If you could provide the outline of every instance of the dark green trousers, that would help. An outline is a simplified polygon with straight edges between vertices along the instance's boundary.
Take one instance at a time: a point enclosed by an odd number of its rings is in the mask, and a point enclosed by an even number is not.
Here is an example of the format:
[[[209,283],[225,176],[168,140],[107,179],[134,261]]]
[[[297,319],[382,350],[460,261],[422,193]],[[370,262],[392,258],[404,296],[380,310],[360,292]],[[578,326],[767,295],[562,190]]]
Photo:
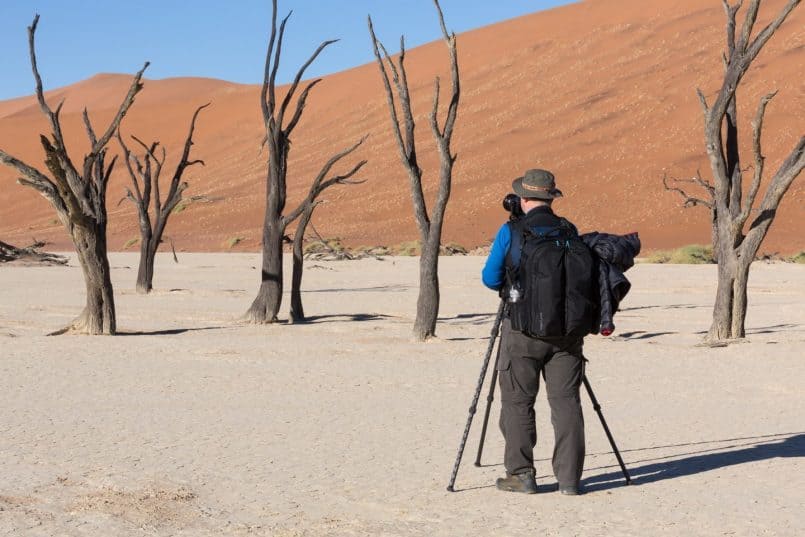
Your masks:
[[[553,455],[553,472],[561,486],[578,486],[582,474],[585,451],[584,424],[579,392],[583,373],[582,338],[534,339],[512,330],[509,319],[504,319],[502,325],[500,355],[498,365],[501,405],[500,427],[505,440],[504,466],[509,475],[534,470],[533,450],[537,440],[534,405],[539,388],[540,373],[544,376],[555,439]]]

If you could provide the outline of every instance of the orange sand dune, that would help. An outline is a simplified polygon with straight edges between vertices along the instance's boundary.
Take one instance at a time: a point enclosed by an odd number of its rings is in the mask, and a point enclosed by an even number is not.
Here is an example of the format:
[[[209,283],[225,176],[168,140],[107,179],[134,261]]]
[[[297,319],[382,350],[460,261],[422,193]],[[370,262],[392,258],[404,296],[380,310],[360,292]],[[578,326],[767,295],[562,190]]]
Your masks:
[[[679,197],[663,190],[661,176],[690,178],[699,168],[706,179],[709,175],[702,134],[702,113],[694,90],[698,85],[711,100],[720,82],[724,33],[724,12],[718,0],[685,0],[647,3],[643,0],[593,0],[523,17],[462,34],[458,42],[463,93],[453,146],[458,155],[443,241],[473,246],[488,242],[506,216],[500,205],[512,179],[525,169],[538,166],[552,169],[565,196],[556,209],[577,222],[582,231],[639,232],[647,249],[709,241],[708,213],[703,209],[681,209]],[[220,201],[193,205],[171,219],[167,233],[182,250],[226,250],[228,238],[242,237],[236,249],[259,250],[264,200],[266,152],[259,147],[263,135],[258,86],[195,78],[148,81],[123,125],[124,133],[161,141],[169,150],[168,175],[196,106],[212,101],[199,119],[193,156],[206,160],[206,166],[188,170],[189,195],[205,194]],[[370,64],[326,77],[312,93],[303,119],[294,134],[289,169],[289,207],[301,199],[321,165],[333,154],[368,133],[368,141],[354,157],[368,159],[363,184],[333,188],[325,193],[326,204],[317,209],[313,224],[324,236],[339,236],[348,244],[394,244],[419,237],[412,216],[408,182],[392,139],[386,102],[377,66]],[[744,80],[738,99],[745,143],[750,140],[749,122],[761,95],[775,89],[780,92],[768,108],[763,142],[769,177],[805,130],[805,9],[798,9],[770,42]],[[14,184],[15,172],[3,167],[0,171],[0,238],[22,244],[34,237],[54,242],[53,248],[68,247],[70,242],[46,201],[35,192]],[[53,106],[64,97],[63,121],[69,147],[79,159],[87,147],[79,112],[86,106],[98,129],[113,115],[128,86],[131,75],[103,75],[47,93]],[[436,41],[408,52],[407,62],[418,127],[419,151],[429,199],[436,197],[437,154],[427,121],[435,75],[449,81],[445,45]],[[48,127],[33,97],[0,102],[0,148],[44,170],[38,135]],[[799,177],[786,196],[762,252],[791,252],[803,248],[805,182]],[[119,203],[129,179],[119,166],[109,188],[111,249],[119,249],[138,233],[133,206]],[[785,2],[764,1],[757,28],[761,28]],[[752,161],[746,143],[745,163]]]

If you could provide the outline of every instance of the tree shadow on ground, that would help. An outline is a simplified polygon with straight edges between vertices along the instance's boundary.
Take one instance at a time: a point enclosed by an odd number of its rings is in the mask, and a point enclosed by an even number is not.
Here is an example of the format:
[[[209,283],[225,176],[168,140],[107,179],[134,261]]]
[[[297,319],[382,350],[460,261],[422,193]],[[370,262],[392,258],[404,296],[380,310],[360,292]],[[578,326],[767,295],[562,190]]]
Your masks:
[[[452,317],[438,317],[438,322],[446,322],[453,325],[460,324],[471,324],[476,325],[487,324],[495,318],[496,313],[467,313],[465,314],[459,314]]]
[[[316,324],[328,322],[333,322],[356,321],[356,322],[369,321],[385,319],[393,319],[394,316],[382,314],[376,314],[359,313],[355,314],[339,314],[319,315],[309,316],[301,321],[296,321],[292,324]]]
[[[620,308],[618,311],[620,312],[640,310],[647,309],[693,309],[698,308],[711,307],[711,306],[688,304],[674,304],[672,305],[652,305],[629,307]]]
[[[805,433],[792,433],[781,439],[778,434],[774,439],[761,442],[752,442],[717,448],[703,450],[696,452],[681,455],[672,455],[627,463],[627,468],[632,479],[632,485],[640,485],[697,474],[730,466],[782,457],[805,457]],[[619,470],[608,473],[592,476],[582,480],[585,490],[589,492],[605,490],[624,485],[623,473]],[[629,466],[640,463],[648,463],[637,467]]]
[[[188,332],[212,330],[217,330],[227,328],[222,326],[213,326],[211,327],[182,328],[158,330],[148,331],[150,330],[136,331],[118,331],[115,335],[122,336],[135,336],[158,335],[179,335]]]
[[[752,327],[746,328],[746,334],[749,335],[765,334],[772,333],[787,331],[795,331],[797,330],[792,330],[801,326],[800,324],[793,324],[790,323],[786,324],[781,324],[764,327]]]
[[[748,327],[744,330],[747,336],[751,335],[768,334],[791,331],[802,331],[800,330],[795,330],[803,325],[800,324],[783,323],[785,324],[780,324],[761,327]],[[697,331],[696,334],[707,334],[709,330]]]
[[[332,288],[303,290],[303,293],[331,293],[354,292],[403,292],[409,290],[410,286],[395,284],[395,285],[354,288]]]
[[[625,332],[621,334],[614,334],[611,339],[616,340],[635,340],[648,339],[664,335],[677,334],[678,332],[671,331],[663,332],[647,332],[638,330],[638,331]]]

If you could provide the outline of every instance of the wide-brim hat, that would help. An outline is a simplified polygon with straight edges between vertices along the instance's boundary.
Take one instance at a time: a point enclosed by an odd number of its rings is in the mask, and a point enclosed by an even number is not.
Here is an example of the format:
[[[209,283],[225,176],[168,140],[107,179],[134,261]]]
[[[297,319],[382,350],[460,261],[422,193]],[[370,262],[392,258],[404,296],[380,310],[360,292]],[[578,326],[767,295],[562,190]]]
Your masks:
[[[556,188],[554,175],[550,171],[539,169],[526,170],[524,176],[518,178],[513,181],[512,186],[515,193],[522,198],[534,198],[546,200],[554,199],[563,196],[562,192]]]

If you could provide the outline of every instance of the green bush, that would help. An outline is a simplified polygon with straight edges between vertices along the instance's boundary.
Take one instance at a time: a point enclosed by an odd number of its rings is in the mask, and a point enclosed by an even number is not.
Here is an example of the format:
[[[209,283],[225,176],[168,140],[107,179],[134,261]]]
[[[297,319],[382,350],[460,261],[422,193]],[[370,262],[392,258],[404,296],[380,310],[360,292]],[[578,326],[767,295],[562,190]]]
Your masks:
[[[712,254],[712,247],[705,245],[688,245],[672,250],[661,250],[653,252],[646,257],[646,262],[651,263],[666,264],[711,264],[716,262]]]
[[[191,204],[191,200],[187,199],[183,199],[172,209],[171,213],[173,214],[177,214],[182,212]]]
[[[394,249],[394,254],[401,256],[417,256],[421,254],[421,248],[420,241],[416,240],[417,241],[409,241],[403,242],[397,245]]]
[[[670,259],[670,251],[664,250],[659,250],[653,252],[645,257],[645,262],[650,263],[659,264],[663,264],[667,263]]]
[[[468,252],[466,248],[455,242],[450,242],[440,247],[440,255],[467,255]]]
[[[804,264],[805,264],[805,251],[802,251],[789,258],[789,261],[793,263]]]
[[[715,263],[711,246],[699,245],[688,245],[677,249],[672,252],[668,263],[675,264],[710,264]]]
[[[391,249],[386,246],[381,245],[379,246],[360,246],[354,249],[357,254],[363,254],[373,256],[384,256],[391,255]]]
[[[236,236],[228,239],[227,239],[226,243],[228,247],[228,248],[232,248],[244,240],[244,237]]]

